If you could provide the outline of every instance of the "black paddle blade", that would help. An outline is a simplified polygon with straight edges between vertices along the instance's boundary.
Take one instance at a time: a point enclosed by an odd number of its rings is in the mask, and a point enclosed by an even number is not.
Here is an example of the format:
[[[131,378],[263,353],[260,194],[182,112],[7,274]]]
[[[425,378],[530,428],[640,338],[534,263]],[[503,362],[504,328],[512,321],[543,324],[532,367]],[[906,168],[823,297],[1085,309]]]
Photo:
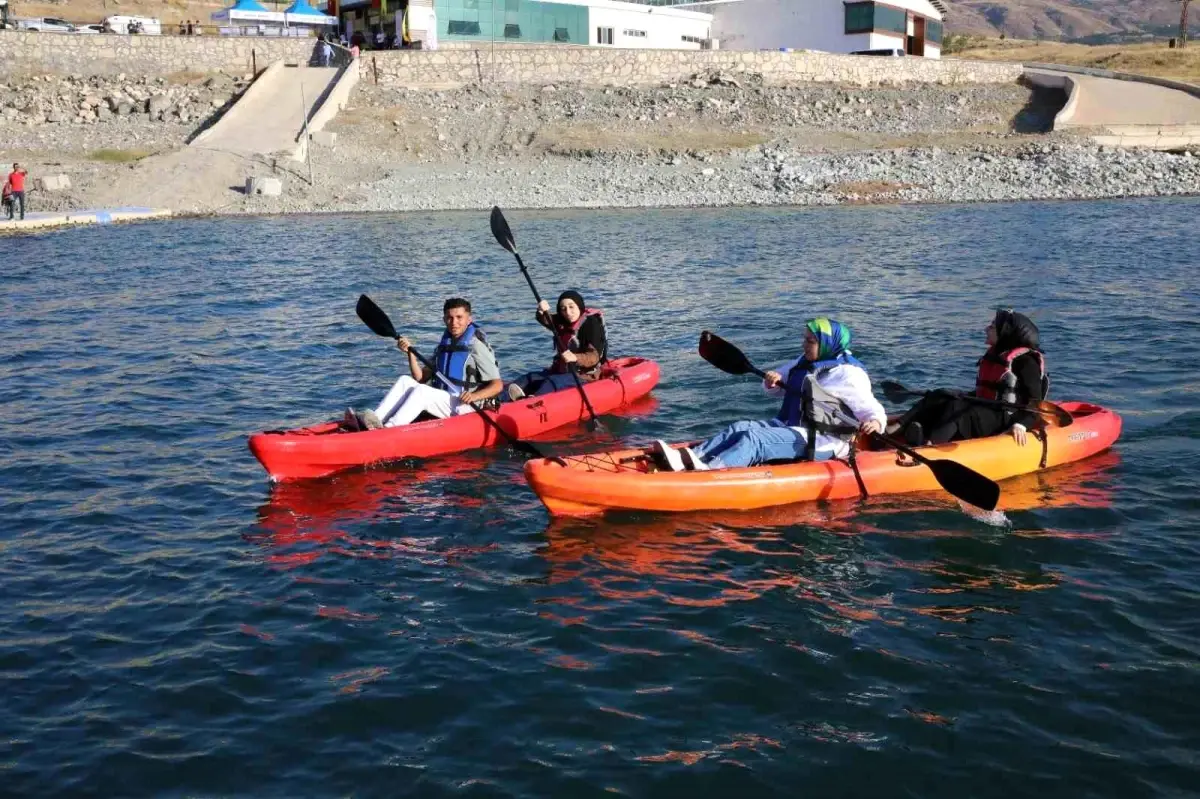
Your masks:
[[[1000,488],[998,484],[975,471],[957,462],[948,460],[929,460],[927,464],[940,484],[948,492],[969,504],[990,511],[995,509],[1000,496]]]
[[[729,374],[740,375],[757,372],[754,366],[740,349],[710,331],[702,331],[699,341],[698,352],[702,358],[717,368]]]
[[[391,321],[384,311],[377,306],[367,295],[363,294],[358,300],[356,307],[356,312],[360,319],[375,333],[379,336],[396,339],[398,335]]]
[[[515,254],[516,250],[515,240],[508,224],[501,210],[498,206],[494,206],[491,212],[490,221],[491,230],[498,243],[508,251]]]
[[[880,388],[885,396],[890,402],[897,403],[901,403],[910,398],[916,396],[922,396],[924,392],[919,392],[908,389],[898,382],[889,380],[881,381]]]

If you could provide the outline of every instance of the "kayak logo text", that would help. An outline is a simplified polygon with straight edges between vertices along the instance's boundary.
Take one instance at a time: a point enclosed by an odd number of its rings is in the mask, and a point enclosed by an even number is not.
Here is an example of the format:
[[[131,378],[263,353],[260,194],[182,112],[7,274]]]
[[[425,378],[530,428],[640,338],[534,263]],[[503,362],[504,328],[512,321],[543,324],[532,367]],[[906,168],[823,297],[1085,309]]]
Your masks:
[[[1100,435],[1097,431],[1085,431],[1081,432],[1073,433],[1068,436],[1068,441],[1073,443],[1096,438]]]

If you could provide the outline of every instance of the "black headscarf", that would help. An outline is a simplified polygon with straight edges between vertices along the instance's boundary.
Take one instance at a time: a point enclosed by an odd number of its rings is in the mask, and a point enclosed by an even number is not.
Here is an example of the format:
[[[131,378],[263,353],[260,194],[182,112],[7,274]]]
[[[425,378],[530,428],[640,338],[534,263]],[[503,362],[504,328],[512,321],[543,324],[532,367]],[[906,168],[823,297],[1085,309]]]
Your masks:
[[[997,341],[992,350],[998,352],[1004,352],[1021,347],[1026,347],[1040,351],[1039,331],[1035,323],[1026,316],[1011,310],[998,310],[993,323],[996,329]]]
[[[557,326],[563,327],[569,325],[565,318],[561,316],[558,311],[558,307],[564,299],[570,299],[576,304],[581,314],[586,310],[586,305],[582,296],[578,291],[572,290],[566,290],[560,294],[555,306],[554,313],[554,320]]]

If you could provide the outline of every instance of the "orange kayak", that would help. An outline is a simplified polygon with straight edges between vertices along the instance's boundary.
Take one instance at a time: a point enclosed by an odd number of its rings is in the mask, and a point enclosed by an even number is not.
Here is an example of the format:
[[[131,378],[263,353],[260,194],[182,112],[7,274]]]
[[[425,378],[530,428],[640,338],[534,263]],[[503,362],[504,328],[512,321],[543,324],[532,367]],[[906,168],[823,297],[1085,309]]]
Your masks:
[[[553,515],[586,516],[613,510],[639,510],[648,511],[749,510],[817,500],[851,498],[860,494],[852,469],[843,461],[800,462],[711,471],[661,472],[646,449],[639,449],[529,461],[524,468],[527,481]],[[951,459],[997,481],[1081,460],[1109,449],[1121,433],[1121,419],[1115,412],[1086,402],[1057,403],[1072,416],[1072,424],[1062,427],[1049,420],[1044,437],[1031,439],[1023,448],[1007,434],[919,449],[930,460]],[[861,440],[856,460],[866,489],[872,495],[941,490],[930,469],[901,461],[892,449],[873,451]]]

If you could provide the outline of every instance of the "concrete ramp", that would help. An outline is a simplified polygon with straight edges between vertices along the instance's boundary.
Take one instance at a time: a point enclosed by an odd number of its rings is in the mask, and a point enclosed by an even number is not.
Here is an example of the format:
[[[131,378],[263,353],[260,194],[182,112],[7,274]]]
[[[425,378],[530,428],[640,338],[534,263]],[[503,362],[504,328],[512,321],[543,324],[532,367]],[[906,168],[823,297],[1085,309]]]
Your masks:
[[[245,156],[269,155],[303,159],[307,151],[307,141],[304,135],[305,119],[310,133],[318,131],[344,107],[351,90],[358,80],[358,62],[354,61],[343,67],[308,67],[277,62],[268,67],[224,116],[190,143],[191,147]]]
[[[1169,80],[1093,70],[1039,65],[1025,70],[1025,77],[1035,85],[1065,90],[1069,99],[1055,119],[1055,130],[1087,129],[1096,143],[1117,146],[1137,146],[1158,149],[1175,149],[1200,144],[1200,87]]]

